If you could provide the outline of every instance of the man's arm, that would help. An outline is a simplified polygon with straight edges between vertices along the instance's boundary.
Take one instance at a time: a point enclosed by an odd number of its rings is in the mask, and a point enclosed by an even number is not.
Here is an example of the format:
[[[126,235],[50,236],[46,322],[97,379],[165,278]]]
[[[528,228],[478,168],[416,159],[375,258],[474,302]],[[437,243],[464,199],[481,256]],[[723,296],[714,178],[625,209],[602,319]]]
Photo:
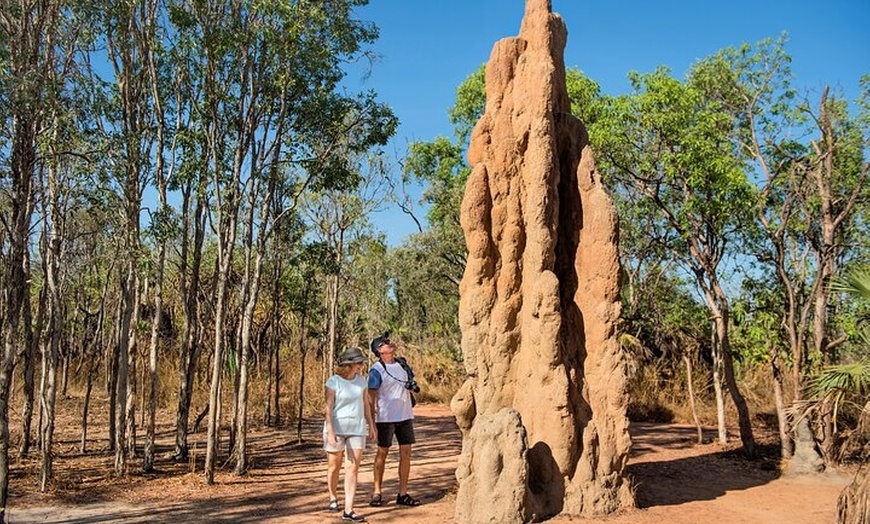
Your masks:
[[[381,375],[378,370],[373,368],[370,372],[368,380],[368,385],[366,393],[366,406],[370,411],[372,417],[374,418],[376,411],[376,402],[378,391],[382,381]]]

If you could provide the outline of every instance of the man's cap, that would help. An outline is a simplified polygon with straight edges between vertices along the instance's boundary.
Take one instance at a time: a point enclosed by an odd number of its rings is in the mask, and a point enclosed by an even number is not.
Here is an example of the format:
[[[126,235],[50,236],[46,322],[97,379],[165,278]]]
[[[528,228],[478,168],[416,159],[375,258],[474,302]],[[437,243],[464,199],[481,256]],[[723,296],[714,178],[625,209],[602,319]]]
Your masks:
[[[365,362],[366,358],[358,347],[350,347],[342,350],[338,356],[338,365],[341,366],[352,364]]]
[[[371,341],[371,350],[375,355],[379,355],[379,348],[382,346],[390,343],[389,332],[384,332],[382,335],[375,338]]]

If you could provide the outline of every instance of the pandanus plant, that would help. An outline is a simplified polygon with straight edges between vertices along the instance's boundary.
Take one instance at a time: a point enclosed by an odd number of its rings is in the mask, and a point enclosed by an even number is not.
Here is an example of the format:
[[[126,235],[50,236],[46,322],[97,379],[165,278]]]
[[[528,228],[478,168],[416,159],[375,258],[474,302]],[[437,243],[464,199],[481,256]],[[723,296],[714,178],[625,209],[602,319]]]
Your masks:
[[[870,401],[867,396],[870,391],[870,362],[864,360],[860,362],[825,368],[812,382],[817,395],[823,395],[834,399],[835,417],[840,403],[849,398],[863,398],[865,402],[859,420],[859,433],[870,434]],[[859,469],[852,483],[843,490],[838,501],[838,524],[865,524],[870,522],[870,477],[866,463],[866,446],[865,448],[864,465]],[[836,280],[832,283],[832,289],[848,293],[870,302],[870,266],[849,274],[844,278]],[[858,336],[865,348],[870,347],[870,318],[861,318],[858,324]]]

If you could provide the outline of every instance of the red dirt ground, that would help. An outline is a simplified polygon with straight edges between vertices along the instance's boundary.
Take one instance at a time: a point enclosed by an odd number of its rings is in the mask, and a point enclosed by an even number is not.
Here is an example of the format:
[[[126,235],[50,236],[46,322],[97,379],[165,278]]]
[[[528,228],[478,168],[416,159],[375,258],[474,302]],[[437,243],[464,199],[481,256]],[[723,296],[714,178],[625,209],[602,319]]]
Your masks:
[[[158,473],[144,475],[134,470],[126,480],[112,478],[113,456],[101,449],[78,455],[78,426],[74,422],[58,428],[55,484],[47,495],[38,493],[39,456],[12,465],[8,522],[15,523],[163,522],[168,523],[307,523],[341,522],[340,516],[326,512],[325,457],[319,442],[320,422],[312,420],[306,424],[304,442],[298,445],[289,429],[253,428],[249,438],[251,472],[240,478],[229,473],[229,466],[217,473],[215,485],[206,485],[201,474],[204,430],[191,436],[196,443],[196,471],[191,473],[191,465],[168,462],[172,433],[167,425],[159,437]],[[632,424],[634,445],[627,473],[633,478],[639,508],[595,520],[556,516],[550,523],[673,524],[818,524],[835,522],[836,499],[851,477],[835,471],[812,477],[781,477],[773,459],[748,462],[736,451],[737,443],[724,448],[717,444],[694,445],[695,429],[686,425]],[[370,495],[373,448],[368,448],[361,473],[357,511],[374,523],[453,523],[455,492],[454,470],[461,447],[459,431],[447,406],[422,404],[416,408],[418,444],[414,448],[411,493],[425,504],[415,508],[397,507],[393,502],[396,489],[396,451],[389,457],[384,493],[389,502],[378,509],[366,505]],[[96,442],[105,442],[105,435],[95,434]],[[141,461],[137,458],[131,462],[136,469]]]

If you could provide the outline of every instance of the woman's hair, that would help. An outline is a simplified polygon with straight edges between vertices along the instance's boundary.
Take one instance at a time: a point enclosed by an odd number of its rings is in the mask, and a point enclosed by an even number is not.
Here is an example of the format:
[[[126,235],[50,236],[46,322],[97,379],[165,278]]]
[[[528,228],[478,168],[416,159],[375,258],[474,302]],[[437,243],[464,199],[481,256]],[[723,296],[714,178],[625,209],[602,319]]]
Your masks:
[[[336,373],[346,379],[345,375],[348,375],[350,371],[355,364],[356,363],[350,363],[342,365],[336,365]]]

